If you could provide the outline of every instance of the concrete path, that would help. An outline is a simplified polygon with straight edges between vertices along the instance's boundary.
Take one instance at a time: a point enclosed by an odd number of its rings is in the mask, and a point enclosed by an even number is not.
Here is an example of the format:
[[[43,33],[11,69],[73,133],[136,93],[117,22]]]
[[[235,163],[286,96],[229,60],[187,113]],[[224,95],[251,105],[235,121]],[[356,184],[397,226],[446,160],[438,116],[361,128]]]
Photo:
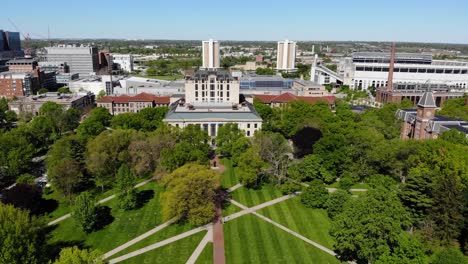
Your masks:
[[[62,221],[70,217],[71,217],[71,213],[69,213],[52,221],[48,223],[48,226],[50,226]],[[115,198],[116,196],[115,194],[107,197],[98,201],[96,204],[102,204],[106,202]],[[135,189],[140,187],[152,181],[152,179],[149,179],[135,185],[134,187]]]
[[[161,230],[174,223],[178,219],[174,218],[154,228],[135,238],[110,251],[104,254],[102,258],[106,259],[115,254],[133,245],[150,236]]]
[[[289,194],[291,195],[286,195],[275,199],[250,208],[246,207],[246,206],[241,204],[238,202],[231,199],[228,199],[228,201],[239,207],[243,209],[242,211],[232,214],[223,218],[223,222],[226,222],[235,219],[239,217],[256,211],[275,204],[289,199],[296,196],[296,194]]]
[[[242,184],[239,183],[231,187],[226,191],[231,192],[232,192],[241,187],[242,187]]]
[[[213,241],[213,228],[211,227],[209,227],[207,233],[194,251],[186,263],[187,264],[195,264],[196,261],[208,243]]]
[[[199,227],[183,233],[172,237],[165,240],[161,241],[140,249],[121,256],[110,260],[108,264],[114,264],[139,255],[174,242],[192,235],[197,233],[208,229],[212,224],[210,222],[210,224]]]
[[[288,180],[300,185],[301,185],[305,187],[309,187],[310,185],[306,183],[300,182],[293,179],[287,177]],[[362,189],[356,188],[358,189],[351,189],[348,191],[359,192],[365,192],[369,190],[367,189]],[[338,188],[329,187],[325,188],[331,193],[335,192]]]
[[[281,229],[294,236],[295,236],[309,244],[310,244],[327,253],[331,255],[336,256],[336,253],[330,249],[329,249],[324,246],[320,245],[320,244],[309,239],[290,229],[256,212],[253,212],[252,214],[272,224]]]

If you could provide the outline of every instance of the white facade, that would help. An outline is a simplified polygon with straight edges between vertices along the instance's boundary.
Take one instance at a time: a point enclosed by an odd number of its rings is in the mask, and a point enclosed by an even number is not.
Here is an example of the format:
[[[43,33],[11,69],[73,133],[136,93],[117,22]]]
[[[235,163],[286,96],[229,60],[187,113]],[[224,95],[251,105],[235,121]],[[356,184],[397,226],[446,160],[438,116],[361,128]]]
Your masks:
[[[180,128],[184,128],[189,125],[198,125],[202,129],[208,132],[209,137],[216,137],[220,127],[228,123],[236,123],[240,129],[244,131],[246,137],[252,137],[256,131],[260,130],[262,126],[262,119],[253,120],[255,119],[249,120],[238,119],[228,120],[221,118],[217,120],[215,119],[205,119],[201,118],[199,119],[179,121],[175,121],[169,122],[170,125],[175,126]]]
[[[234,104],[239,103],[239,89],[240,85],[238,80],[231,77],[231,75],[225,72],[211,71],[200,71],[195,74],[194,78],[187,80],[185,86],[186,102],[191,104],[198,103],[222,103],[226,102]]]
[[[284,41],[280,41],[278,42],[277,53],[277,66],[276,66],[278,71],[282,71],[291,72],[297,70],[295,67],[296,53],[296,42],[286,40]]]
[[[219,42],[211,39],[210,40],[202,42],[202,57],[203,59],[202,68],[207,69],[215,69],[220,68],[220,49]]]
[[[134,71],[134,58],[132,54],[112,54],[113,62],[114,63],[118,64],[120,69],[124,71],[129,73]]]
[[[69,86],[70,91],[74,93],[89,92],[91,92],[96,95],[101,91],[105,91],[106,93],[106,89],[109,85],[111,79],[112,78],[108,75],[104,76],[96,76],[88,78],[75,80],[76,81],[70,81]]]
[[[397,53],[397,60],[394,65],[393,83],[421,83],[444,84],[459,90],[468,91],[468,62],[450,61],[442,61],[429,59],[423,63],[418,63],[417,59],[407,62],[399,63]],[[351,59],[346,59],[340,67],[344,74],[344,84],[349,86],[354,89],[360,89],[367,90],[370,86],[379,87],[387,85],[389,65],[386,61],[372,62],[355,62]]]

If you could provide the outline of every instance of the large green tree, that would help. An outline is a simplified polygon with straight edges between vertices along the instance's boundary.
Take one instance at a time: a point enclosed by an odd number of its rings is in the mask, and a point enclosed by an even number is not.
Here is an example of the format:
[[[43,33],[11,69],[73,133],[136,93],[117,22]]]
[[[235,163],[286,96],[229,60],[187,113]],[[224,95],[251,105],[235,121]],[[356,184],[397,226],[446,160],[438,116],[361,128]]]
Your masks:
[[[164,176],[162,180],[167,190],[161,195],[162,211],[163,215],[166,220],[170,219],[174,217],[181,220],[185,220],[194,225],[199,225],[208,223],[214,217],[215,209],[215,203],[216,191],[220,185],[220,179],[219,175],[208,167],[196,164],[189,163]]]
[[[80,249],[76,246],[68,247],[61,250],[58,258],[52,264],[104,264],[105,262],[100,252],[96,250]]]
[[[375,262],[381,255],[390,253],[392,249],[398,247],[398,240],[399,236],[410,223],[408,214],[395,193],[384,189],[375,189],[368,192],[365,196],[349,200],[344,206],[344,211],[334,218],[331,234],[336,241],[334,248],[340,259],[348,261],[353,260]]]
[[[43,225],[38,219],[29,215],[28,211],[18,209],[10,205],[5,205],[0,202],[0,232],[1,236],[0,243],[0,263],[21,263],[28,264],[43,263],[43,248],[45,241],[42,231]]]
[[[89,192],[83,192],[76,197],[73,208],[72,215],[75,220],[84,232],[88,233],[93,232],[95,228],[98,221],[98,211],[94,200]]]
[[[118,192],[117,198],[119,207],[125,210],[130,210],[135,208],[137,204],[136,196],[136,192],[134,188],[135,182],[136,184],[136,179],[126,164],[122,164],[119,169],[117,173],[117,180],[116,185]]]

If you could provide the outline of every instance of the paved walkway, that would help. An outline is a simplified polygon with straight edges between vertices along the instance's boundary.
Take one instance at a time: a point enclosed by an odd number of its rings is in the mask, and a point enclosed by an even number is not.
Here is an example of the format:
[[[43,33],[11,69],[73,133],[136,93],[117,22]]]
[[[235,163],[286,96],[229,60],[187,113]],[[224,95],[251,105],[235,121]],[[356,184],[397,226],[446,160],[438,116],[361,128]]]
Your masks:
[[[148,237],[174,223],[177,219],[174,218],[154,228],[135,238],[110,251],[104,254],[102,258],[106,259],[115,254],[131,246]]]
[[[69,213],[52,221],[48,223],[48,226],[50,226],[62,221],[70,217],[71,217],[71,213]],[[102,204],[106,202],[115,198],[116,196],[115,194],[107,197],[98,201],[96,204]],[[152,181],[154,179],[149,179],[135,185],[134,187],[135,189],[140,187]]]
[[[195,264],[196,261],[208,243],[213,241],[213,228],[211,227],[209,227],[207,233],[194,251],[186,263],[187,264]]]
[[[286,177],[288,180],[293,182],[297,184],[299,184],[305,187],[309,187],[310,185],[306,183],[300,182],[290,178]],[[367,189],[362,189],[356,188],[358,189],[349,189],[349,191],[358,192],[365,192],[369,190]],[[336,191],[337,189],[338,188],[327,187],[326,189],[331,193]]]
[[[217,201],[216,204],[216,214],[213,220],[213,254],[214,264],[225,264],[225,260],[224,239],[223,227],[222,216],[221,205],[222,201]]]
[[[136,256],[147,252],[166,245],[187,237],[202,231],[207,230],[208,230],[210,226],[212,226],[211,222],[210,224],[205,225],[188,231],[159,242],[153,244],[135,251],[129,253],[116,258],[110,260],[108,264],[112,264],[117,263]]]
[[[231,187],[226,191],[231,192],[232,192],[241,187],[242,187],[242,184],[239,183]]]

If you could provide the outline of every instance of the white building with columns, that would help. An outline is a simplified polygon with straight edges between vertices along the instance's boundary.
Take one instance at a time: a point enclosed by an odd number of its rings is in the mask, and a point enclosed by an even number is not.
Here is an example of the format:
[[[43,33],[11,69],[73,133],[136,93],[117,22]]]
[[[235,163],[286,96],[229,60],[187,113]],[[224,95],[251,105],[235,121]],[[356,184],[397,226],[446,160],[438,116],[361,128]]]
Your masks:
[[[238,79],[233,77],[230,73],[224,70],[199,70],[191,77],[186,80],[185,87],[185,98],[177,101],[170,106],[170,109],[163,121],[170,125],[182,128],[192,124],[198,126],[208,132],[208,136],[215,137],[220,127],[227,123],[237,123],[240,129],[244,130],[246,137],[252,137],[256,131],[262,128],[262,118],[255,110],[252,104],[246,101],[240,103],[239,88],[240,84]]]

